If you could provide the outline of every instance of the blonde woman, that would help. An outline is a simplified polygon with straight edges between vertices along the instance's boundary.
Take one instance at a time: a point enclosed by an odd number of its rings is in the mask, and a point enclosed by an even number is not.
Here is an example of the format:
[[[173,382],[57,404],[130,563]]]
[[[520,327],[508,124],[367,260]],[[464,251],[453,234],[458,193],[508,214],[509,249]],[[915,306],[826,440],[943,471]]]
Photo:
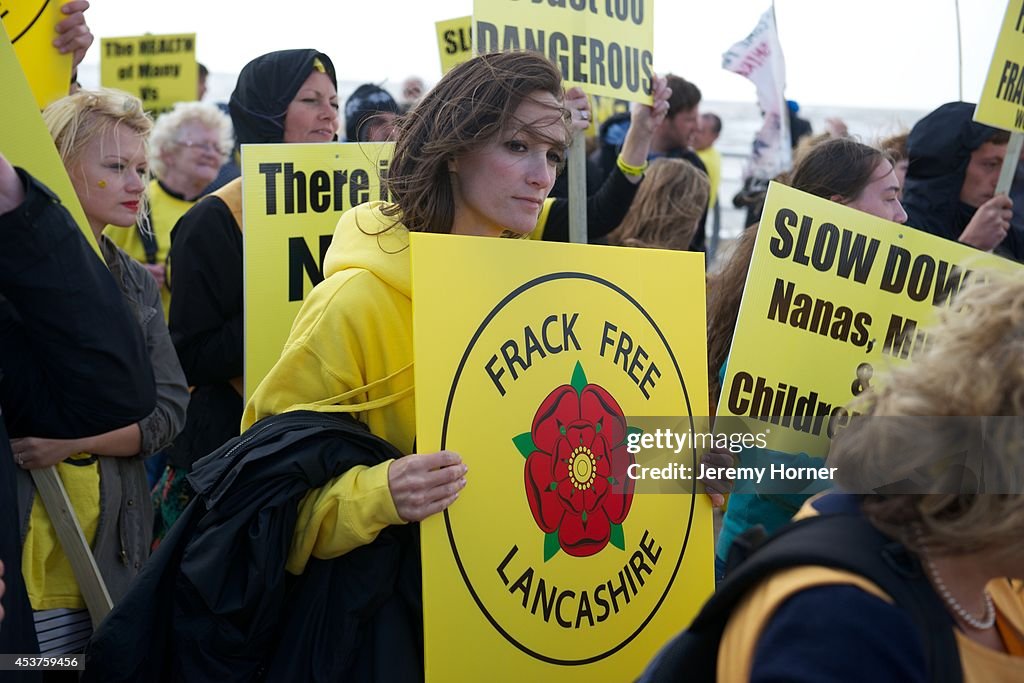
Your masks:
[[[181,216],[199,199],[214,180],[228,158],[234,143],[230,118],[215,105],[198,102],[177,103],[172,110],[158,118],[149,137],[149,167],[153,177],[148,183],[146,192],[148,211],[145,217],[133,226],[107,228],[106,235],[133,258],[144,265],[160,286],[163,311],[166,321],[170,303],[170,284],[166,270],[171,231]]]
[[[138,99],[115,90],[82,91],[52,103],[43,114],[107,265],[143,330],[157,388],[157,404],[152,413],[138,422],[116,430],[80,439],[19,438],[11,441],[21,471],[18,482],[23,542],[23,573],[36,620],[41,652],[76,653],[88,639],[91,627],[74,574],[29,475],[30,470],[52,466],[57,467],[112,599],[119,599],[148,557],[152,526],[152,513],[142,459],[164,447],[182,427],[189,394],[161,312],[159,290],[149,273],[101,234],[108,225],[131,226],[138,220],[148,176],[146,141],[152,124]]]
[[[709,178],[686,160],[671,158],[661,158],[652,162],[627,214],[620,225],[607,237],[607,243],[611,245],[686,250],[690,246],[707,203],[710,189]]]

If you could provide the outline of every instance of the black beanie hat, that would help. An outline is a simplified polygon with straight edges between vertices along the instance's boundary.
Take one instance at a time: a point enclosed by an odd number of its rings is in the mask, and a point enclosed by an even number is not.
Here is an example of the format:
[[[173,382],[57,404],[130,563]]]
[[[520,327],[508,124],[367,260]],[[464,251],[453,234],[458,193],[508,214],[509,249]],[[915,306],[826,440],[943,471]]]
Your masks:
[[[346,134],[346,141],[351,142],[366,141],[364,137],[368,128],[363,125],[376,114],[383,113],[400,114],[400,108],[392,96],[385,90],[374,84],[365,84],[358,87],[346,101],[345,108]]]

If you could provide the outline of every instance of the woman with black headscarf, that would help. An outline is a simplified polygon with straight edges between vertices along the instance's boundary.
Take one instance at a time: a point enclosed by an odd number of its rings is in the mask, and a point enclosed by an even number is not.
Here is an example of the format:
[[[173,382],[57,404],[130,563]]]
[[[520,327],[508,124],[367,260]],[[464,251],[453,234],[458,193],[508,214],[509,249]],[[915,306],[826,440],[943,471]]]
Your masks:
[[[169,451],[169,466],[158,486],[158,533],[169,528],[192,495],[183,481],[193,462],[238,434],[242,411],[243,337],[243,257],[241,216],[242,194],[240,177],[198,202],[178,222],[173,231],[170,254],[172,295],[169,316],[170,333],[189,383],[194,389],[184,429]],[[311,49],[277,51],[257,57],[243,68],[228,104],[238,143],[332,142],[338,129],[337,81],[333,64],[327,55]]]

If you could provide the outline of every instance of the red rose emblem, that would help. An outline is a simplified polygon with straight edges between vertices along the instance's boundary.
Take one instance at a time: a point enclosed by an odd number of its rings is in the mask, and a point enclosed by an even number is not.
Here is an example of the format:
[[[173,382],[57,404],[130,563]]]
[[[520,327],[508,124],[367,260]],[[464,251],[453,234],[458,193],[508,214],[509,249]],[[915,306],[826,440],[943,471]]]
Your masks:
[[[572,556],[583,557],[598,554],[609,542],[624,550],[621,524],[629,513],[633,492],[633,482],[626,474],[628,466],[636,460],[626,450],[627,423],[615,399],[604,388],[587,382],[581,366],[577,364],[572,383],[558,387],[544,399],[534,417],[531,432],[516,437],[515,444],[527,458],[524,475],[528,501],[536,523],[547,535],[544,559],[549,559],[559,548]]]

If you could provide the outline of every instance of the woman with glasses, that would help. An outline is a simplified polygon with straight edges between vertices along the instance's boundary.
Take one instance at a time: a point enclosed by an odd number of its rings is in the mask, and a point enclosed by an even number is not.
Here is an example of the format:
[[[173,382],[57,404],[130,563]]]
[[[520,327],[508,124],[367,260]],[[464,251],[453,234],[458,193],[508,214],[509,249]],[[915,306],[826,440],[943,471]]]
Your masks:
[[[172,110],[157,119],[150,138],[149,164],[154,176],[147,187],[148,215],[130,228],[109,227],[106,232],[109,238],[135,259],[143,264],[156,280],[160,289],[165,320],[169,312],[170,290],[165,266],[170,246],[170,233],[177,221],[204,193],[228,158],[233,142],[233,132],[230,118],[214,105],[197,102],[177,103]]]

